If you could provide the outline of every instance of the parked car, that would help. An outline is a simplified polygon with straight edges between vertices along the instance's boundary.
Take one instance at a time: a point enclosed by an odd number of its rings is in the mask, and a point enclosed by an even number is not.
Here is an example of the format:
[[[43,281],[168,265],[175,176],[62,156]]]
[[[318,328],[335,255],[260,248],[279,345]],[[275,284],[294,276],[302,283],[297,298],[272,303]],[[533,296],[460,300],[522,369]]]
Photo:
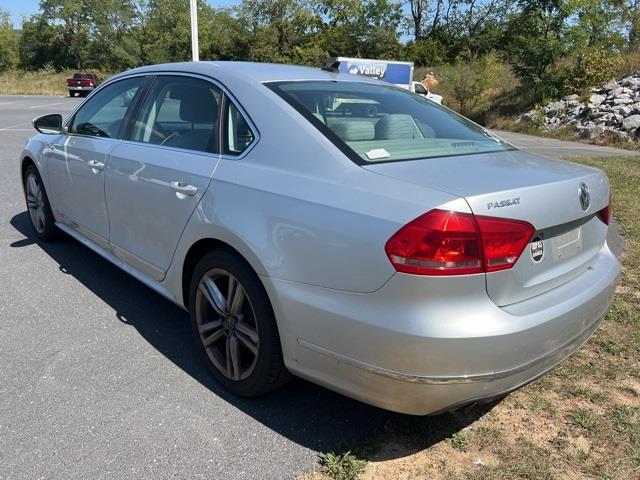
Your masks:
[[[435,103],[442,104],[443,97],[432,92],[425,86],[422,82],[412,81],[411,87],[411,91],[428,99],[435,102]]]
[[[66,80],[70,98],[77,94],[80,96],[86,96],[98,86],[99,82],[97,77],[94,73],[78,72]]]
[[[402,89],[375,80],[302,67],[250,63],[200,62],[149,66],[122,73],[104,83],[63,122],[60,114],[46,115],[33,121],[39,133],[30,139],[20,157],[27,208],[37,237],[48,242],[61,229],[189,312],[198,348],[215,378],[235,395],[261,396],[283,383],[291,373],[378,407],[413,414],[429,414],[501,396],[543,375],[578,349],[596,329],[611,303],[620,268],[605,242],[611,211],[608,179],[601,170],[533,155],[519,150],[454,112]]]

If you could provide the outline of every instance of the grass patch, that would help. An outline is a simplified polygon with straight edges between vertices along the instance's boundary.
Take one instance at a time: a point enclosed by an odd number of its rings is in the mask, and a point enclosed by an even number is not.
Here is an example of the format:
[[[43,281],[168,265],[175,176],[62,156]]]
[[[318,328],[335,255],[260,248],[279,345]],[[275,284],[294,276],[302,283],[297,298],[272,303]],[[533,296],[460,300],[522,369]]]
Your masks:
[[[322,455],[320,461],[322,469],[322,472],[332,479],[337,480],[356,480],[363,471],[366,465],[366,461],[359,459],[349,451],[344,453],[338,454],[332,452]]]
[[[638,422],[638,408],[622,405],[618,405],[613,410],[610,416],[613,427],[616,432],[627,434],[634,436],[639,436],[640,432]]]
[[[25,71],[15,70],[0,73],[0,94],[5,95],[68,95],[68,91],[66,83],[66,79],[71,77],[76,71],[71,70],[59,72],[50,70],[32,71]],[[91,71],[97,74],[102,82],[112,74],[103,72]]]
[[[582,428],[588,431],[594,431],[597,425],[598,421],[597,417],[594,413],[589,410],[585,409],[577,409],[570,414],[569,419],[570,423],[575,426]]]
[[[572,383],[568,383],[563,390],[566,397],[573,397],[586,400],[592,403],[599,403],[606,399],[608,395],[605,391],[593,388],[579,384]]]
[[[469,445],[469,441],[466,435],[462,432],[457,432],[452,434],[450,438],[450,442],[453,447],[461,451],[466,451]]]

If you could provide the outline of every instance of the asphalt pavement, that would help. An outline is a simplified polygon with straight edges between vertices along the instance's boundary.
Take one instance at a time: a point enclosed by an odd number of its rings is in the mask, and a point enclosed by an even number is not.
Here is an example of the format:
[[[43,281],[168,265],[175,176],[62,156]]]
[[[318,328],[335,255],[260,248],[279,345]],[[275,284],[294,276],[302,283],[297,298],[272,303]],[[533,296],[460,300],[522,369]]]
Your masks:
[[[382,428],[395,415],[363,404],[298,379],[269,396],[253,400],[239,399],[225,393],[214,381],[196,356],[187,314],[69,237],[50,244],[34,240],[20,185],[18,156],[27,138],[34,133],[29,121],[42,113],[70,113],[81,100],[61,97],[0,96],[0,321],[0,479],[151,478],[273,479],[290,478],[317,467],[317,454],[362,441]],[[450,436],[446,421],[415,418],[416,422],[439,429],[435,438]],[[558,156],[570,156],[572,148],[562,148]],[[577,143],[573,148],[582,156],[585,146]],[[591,154],[602,153],[597,147],[588,147]],[[537,139],[536,148],[548,140]],[[518,137],[507,138],[518,144]],[[417,450],[429,445],[414,445]]]
[[[560,140],[552,138],[544,138],[530,135],[498,130],[493,130],[496,134],[515,146],[524,150],[541,155],[553,157],[590,156],[633,156],[640,155],[640,151],[633,151],[610,147],[606,147],[579,142]]]

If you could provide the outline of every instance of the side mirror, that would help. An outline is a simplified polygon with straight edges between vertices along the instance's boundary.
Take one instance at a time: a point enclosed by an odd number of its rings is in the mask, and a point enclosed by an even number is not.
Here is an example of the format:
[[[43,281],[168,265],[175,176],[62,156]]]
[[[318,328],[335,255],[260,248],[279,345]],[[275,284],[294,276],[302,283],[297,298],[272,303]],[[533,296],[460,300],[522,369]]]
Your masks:
[[[45,134],[57,134],[61,132],[62,128],[62,116],[59,114],[48,114],[35,118],[32,123],[35,129],[39,132]]]

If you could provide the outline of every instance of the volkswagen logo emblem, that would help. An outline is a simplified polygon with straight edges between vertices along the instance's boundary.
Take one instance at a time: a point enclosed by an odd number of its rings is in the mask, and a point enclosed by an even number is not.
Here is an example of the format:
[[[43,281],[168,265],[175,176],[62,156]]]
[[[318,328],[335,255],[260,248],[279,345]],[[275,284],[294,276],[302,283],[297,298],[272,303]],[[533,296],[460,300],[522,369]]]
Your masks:
[[[583,210],[586,211],[590,208],[590,196],[589,187],[585,183],[581,183],[578,191],[580,204]]]

